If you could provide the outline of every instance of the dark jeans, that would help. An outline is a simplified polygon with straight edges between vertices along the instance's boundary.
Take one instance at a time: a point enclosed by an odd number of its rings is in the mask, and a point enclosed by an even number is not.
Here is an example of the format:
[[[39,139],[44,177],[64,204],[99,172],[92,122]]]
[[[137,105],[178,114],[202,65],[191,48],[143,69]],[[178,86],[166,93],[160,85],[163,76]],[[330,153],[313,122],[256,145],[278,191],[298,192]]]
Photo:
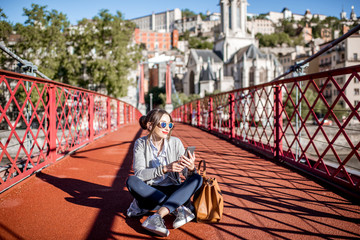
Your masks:
[[[129,191],[132,195],[138,202],[140,208],[144,209],[153,210],[157,209],[160,207],[164,207],[168,208],[169,212],[171,213],[178,207],[184,204],[189,201],[191,197],[200,187],[202,183],[202,177],[197,174],[193,174],[187,178],[184,182],[179,185],[161,186],[152,186],[148,185],[136,176],[130,176],[127,180],[126,184]]]

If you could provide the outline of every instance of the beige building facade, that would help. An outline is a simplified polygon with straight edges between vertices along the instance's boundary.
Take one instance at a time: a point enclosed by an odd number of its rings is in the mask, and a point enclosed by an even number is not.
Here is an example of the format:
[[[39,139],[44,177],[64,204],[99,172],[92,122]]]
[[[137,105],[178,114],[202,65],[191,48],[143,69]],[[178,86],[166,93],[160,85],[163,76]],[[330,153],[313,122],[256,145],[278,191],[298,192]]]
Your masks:
[[[336,69],[358,65],[360,64],[360,35],[356,34],[349,37],[339,44],[319,57],[318,63],[320,72],[329,70]],[[355,75],[348,84],[344,92],[345,95],[351,104],[355,107],[360,101],[360,80]],[[326,99],[329,103],[333,103],[339,95],[339,92],[334,83],[328,82],[324,89],[323,93]],[[335,80],[342,89],[347,82],[351,75],[347,73],[347,75],[337,76]],[[349,109],[349,106],[342,97],[338,102],[339,106]],[[325,83],[326,79],[321,79],[318,86],[322,87]],[[321,48],[325,47],[329,43],[324,43]]]
[[[174,25],[175,21],[181,19],[181,10],[177,8],[176,8],[172,10],[168,10],[164,12],[157,13],[153,13],[150,15],[132,19],[129,20],[133,22],[134,22],[140,30],[145,30],[159,32],[173,32],[174,28]]]

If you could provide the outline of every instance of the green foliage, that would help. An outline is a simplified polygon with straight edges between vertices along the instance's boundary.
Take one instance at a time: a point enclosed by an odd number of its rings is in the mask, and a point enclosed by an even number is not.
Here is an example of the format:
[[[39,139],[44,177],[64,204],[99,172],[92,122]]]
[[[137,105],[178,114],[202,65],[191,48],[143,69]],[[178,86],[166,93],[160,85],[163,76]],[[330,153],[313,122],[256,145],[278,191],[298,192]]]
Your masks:
[[[315,105],[314,104],[317,96],[315,92],[311,89],[309,87],[305,93],[305,97],[308,102],[310,107],[313,106],[314,113],[318,116],[322,116],[327,112],[326,107],[324,103],[321,99],[318,99]],[[286,103],[285,110],[289,118],[291,118],[295,108],[296,103],[297,104],[296,95],[296,86],[291,93],[290,97],[289,95],[284,96],[283,101],[287,101]],[[304,98],[302,98],[301,103],[297,105],[301,107],[301,119],[305,119],[309,112],[309,108]],[[312,114],[307,120],[311,120],[315,118]],[[301,95],[299,90],[298,93],[298,99],[300,100]],[[295,115],[292,119],[292,121],[295,121]],[[294,103],[294,104],[289,100],[291,99]],[[298,106],[297,111],[300,111]],[[304,87],[303,90],[301,91],[304,91]],[[294,114],[297,115],[297,113]]]
[[[312,26],[312,33],[314,38],[318,38],[321,37],[321,30],[324,28],[329,28],[333,30],[331,31],[337,30],[341,30],[341,22],[338,18],[334,17],[326,17],[324,20],[320,21],[319,18],[314,18],[310,21],[318,24],[316,26]]]
[[[41,6],[36,4],[32,4],[30,9],[24,8],[24,14],[27,18],[24,25],[19,23],[14,26],[14,30],[21,36],[20,41],[12,47],[13,51],[22,58],[31,62],[38,66],[39,70],[50,78],[59,81],[76,86],[88,88],[90,84],[96,88],[101,88],[106,89],[108,94],[117,97],[125,96],[127,93],[127,88],[130,83],[127,77],[130,69],[135,68],[137,62],[141,59],[140,48],[138,45],[133,46],[130,44],[132,35],[135,28],[135,24],[129,21],[124,20],[120,12],[113,15],[106,10],[101,10],[97,16],[90,20],[84,19],[79,22],[78,28],[69,28],[70,24],[65,14],[54,10],[49,11],[46,6]],[[2,19],[7,16],[0,10],[0,24],[5,24]],[[6,33],[5,28],[1,28],[1,37],[6,37]],[[3,66],[5,61],[2,56],[0,60]]]
[[[75,60],[77,65],[76,72],[77,81],[83,87],[90,83],[96,86],[105,87],[108,93],[116,97],[125,96],[127,93],[127,88],[129,84],[127,77],[130,69],[134,68],[141,57],[140,52],[140,48],[138,45],[130,46],[129,44],[136,25],[132,22],[123,20],[121,13],[117,11],[116,15],[112,15],[106,10],[101,10],[98,15],[91,20],[84,19],[78,23],[82,28],[70,33],[71,41],[75,43],[73,48],[74,54],[79,57]],[[89,82],[83,80],[82,75],[84,73],[90,77]],[[69,72],[64,72],[70,74]]]
[[[213,49],[213,43],[206,40],[207,39],[196,37],[190,37],[189,42],[189,48],[202,49]]]
[[[267,14],[259,14],[258,16],[254,16],[254,19],[267,19],[266,15],[267,17]]]
[[[6,21],[7,17],[5,13],[3,13],[3,9],[0,8],[0,41],[5,41],[3,42],[7,43],[7,40],[12,31],[12,27],[11,24]]]
[[[256,36],[257,39],[259,39],[259,43],[261,47],[274,47],[279,46],[285,43],[286,44],[291,45],[291,40],[288,34],[283,32],[279,32],[281,33],[266,34],[262,35],[261,33],[257,33]]]
[[[14,29],[21,37],[19,42],[12,48],[20,57],[37,65],[40,71],[52,79],[56,79],[55,74],[59,66],[60,61],[65,56],[66,42],[66,38],[64,31],[68,28],[69,24],[65,15],[56,11],[57,10],[48,11],[45,6],[40,6],[36,4],[32,4],[30,9],[24,8],[24,15],[28,18],[25,22],[26,25],[18,24],[15,25]]]
[[[145,101],[146,105],[150,105],[150,93],[154,94],[153,95],[153,108],[158,108],[156,107],[164,108],[166,100],[166,96],[165,89],[164,87],[160,88],[161,87],[154,87],[149,90],[149,91],[145,96]]]
[[[187,42],[190,38],[190,33],[187,29],[182,35],[181,34],[179,38],[180,42],[182,40],[186,40]]]
[[[205,14],[201,13],[200,12],[200,16],[202,20],[206,20],[207,16]]]
[[[187,17],[185,18],[189,17],[192,17],[197,15],[196,13],[192,11],[187,8],[185,9],[180,10],[182,11],[182,17]]]

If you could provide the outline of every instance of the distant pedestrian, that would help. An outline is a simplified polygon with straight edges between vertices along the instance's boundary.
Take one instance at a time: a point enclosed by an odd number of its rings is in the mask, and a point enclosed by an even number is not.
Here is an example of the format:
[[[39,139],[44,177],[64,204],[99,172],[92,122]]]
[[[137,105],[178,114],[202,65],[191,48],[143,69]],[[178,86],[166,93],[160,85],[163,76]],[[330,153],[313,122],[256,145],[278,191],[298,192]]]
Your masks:
[[[135,175],[128,178],[127,183],[127,188],[134,198],[127,212],[128,217],[141,216],[152,210],[157,212],[150,216],[143,222],[142,226],[146,229],[161,236],[169,236],[169,231],[165,226],[163,218],[172,212],[176,217],[173,223],[173,228],[178,228],[196,218],[191,208],[190,198],[202,184],[202,177],[196,173],[195,166],[195,154],[189,153],[188,157],[185,156],[185,149],[180,139],[171,136],[174,125],[171,117],[165,110],[159,109],[152,109],[146,116],[142,116],[139,121],[141,127],[149,131],[149,134],[136,140],[134,147],[134,159],[133,166]],[[185,177],[185,181],[181,181],[180,172]]]

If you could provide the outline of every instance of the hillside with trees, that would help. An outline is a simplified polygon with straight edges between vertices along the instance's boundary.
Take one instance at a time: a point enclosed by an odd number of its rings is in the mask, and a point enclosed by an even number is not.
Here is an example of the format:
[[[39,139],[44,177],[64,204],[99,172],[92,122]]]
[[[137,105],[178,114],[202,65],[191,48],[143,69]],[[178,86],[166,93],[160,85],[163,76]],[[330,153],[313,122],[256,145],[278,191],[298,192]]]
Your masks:
[[[125,96],[130,82],[127,77],[130,70],[136,67],[136,63],[141,59],[140,49],[138,45],[131,45],[132,34],[135,28],[135,24],[124,19],[120,11],[113,15],[107,10],[101,10],[98,15],[90,19],[80,20],[77,26],[71,26],[66,15],[56,10],[48,10],[46,6],[32,4],[30,9],[24,8],[24,14],[27,18],[24,24],[19,23],[12,25],[6,21],[6,13],[0,12],[1,40],[7,45],[11,33],[13,32],[18,36],[18,40],[12,45],[8,46],[18,56],[37,65],[39,70],[53,80],[93,90],[104,89],[110,95],[117,97]],[[9,67],[14,60],[2,53],[0,60],[2,69]]]

